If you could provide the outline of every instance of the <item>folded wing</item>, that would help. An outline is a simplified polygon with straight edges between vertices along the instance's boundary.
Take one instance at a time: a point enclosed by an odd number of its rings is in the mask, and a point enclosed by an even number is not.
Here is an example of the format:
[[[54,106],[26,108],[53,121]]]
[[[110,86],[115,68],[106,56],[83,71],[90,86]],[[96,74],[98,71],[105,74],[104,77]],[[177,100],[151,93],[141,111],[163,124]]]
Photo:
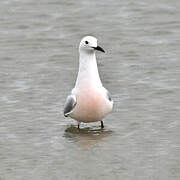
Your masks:
[[[69,115],[73,110],[76,105],[77,101],[76,100],[76,96],[72,94],[68,96],[65,103],[64,108],[64,116],[66,117],[70,116]]]

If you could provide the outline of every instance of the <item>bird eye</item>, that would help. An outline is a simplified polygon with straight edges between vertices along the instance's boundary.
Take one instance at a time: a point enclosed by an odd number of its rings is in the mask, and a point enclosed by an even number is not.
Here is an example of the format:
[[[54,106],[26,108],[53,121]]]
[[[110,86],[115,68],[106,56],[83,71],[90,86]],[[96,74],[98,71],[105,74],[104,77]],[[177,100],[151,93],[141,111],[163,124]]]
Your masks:
[[[85,40],[85,44],[88,44],[90,42],[86,41]]]

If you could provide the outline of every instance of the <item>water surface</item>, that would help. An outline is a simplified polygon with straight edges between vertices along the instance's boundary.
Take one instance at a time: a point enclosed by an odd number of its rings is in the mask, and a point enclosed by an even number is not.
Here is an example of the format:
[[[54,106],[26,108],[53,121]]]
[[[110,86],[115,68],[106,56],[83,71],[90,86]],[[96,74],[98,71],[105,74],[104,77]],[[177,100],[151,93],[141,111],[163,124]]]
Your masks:
[[[180,4],[178,0],[171,1],[165,0],[139,1],[127,0],[93,1],[38,0],[0,0],[0,7],[0,101],[0,180],[20,180],[35,179],[39,180],[86,179],[116,179],[129,180],[133,179],[144,180],[178,180],[180,176],[180,125],[179,121],[180,113],[180,55],[179,51],[180,37]],[[99,69],[104,86],[111,92],[114,102],[113,112],[105,120],[105,130],[100,130],[100,123],[82,124],[80,132],[76,128],[76,122],[70,119],[64,118],[62,113],[64,101],[74,84],[78,68],[78,46],[80,39],[85,35],[92,35],[98,38],[99,44],[106,50],[106,54],[98,53],[97,56]]]

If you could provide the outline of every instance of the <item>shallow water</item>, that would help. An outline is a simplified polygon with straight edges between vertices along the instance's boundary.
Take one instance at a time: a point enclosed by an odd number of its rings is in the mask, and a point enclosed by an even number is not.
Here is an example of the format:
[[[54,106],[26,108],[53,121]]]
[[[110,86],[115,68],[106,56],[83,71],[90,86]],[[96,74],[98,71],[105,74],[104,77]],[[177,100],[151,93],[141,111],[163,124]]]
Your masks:
[[[0,180],[20,180],[35,179],[39,180],[86,179],[119,179],[128,180],[132,179],[145,180],[175,180],[180,178],[180,124],[179,120],[180,112],[180,55],[179,51],[180,37],[180,4],[178,0],[171,1],[165,0],[139,1],[127,0],[93,1],[38,0],[0,0],[0,77]],[[114,111],[104,120],[105,130],[100,130],[100,123],[82,124],[80,132],[76,128],[76,122],[70,119],[64,118],[62,112],[65,99],[74,84],[76,78],[78,66],[78,45],[81,38],[88,34],[93,35],[98,38],[99,44],[106,50],[106,54],[101,53],[97,54],[99,69],[104,86],[111,92],[114,102]]]

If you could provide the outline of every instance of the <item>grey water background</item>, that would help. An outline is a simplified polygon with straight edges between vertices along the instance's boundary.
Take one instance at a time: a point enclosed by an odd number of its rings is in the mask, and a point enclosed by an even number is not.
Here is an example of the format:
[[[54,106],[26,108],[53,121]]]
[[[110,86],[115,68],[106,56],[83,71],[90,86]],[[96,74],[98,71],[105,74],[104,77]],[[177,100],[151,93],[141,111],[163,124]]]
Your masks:
[[[33,179],[42,180],[83,179],[162,180],[180,180],[180,124],[179,120],[180,114],[180,1],[176,0],[141,1],[127,0],[92,1],[54,0],[0,0],[0,7],[0,180],[22,180]],[[111,92],[114,102],[113,112],[104,119],[105,129],[101,131],[99,123],[82,124],[80,132],[76,128],[76,122],[70,119],[64,118],[62,113],[64,101],[74,84],[78,69],[78,47],[81,37],[89,34],[97,37],[100,45],[106,50],[106,54],[97,53],[99,69],[104,86]]]

